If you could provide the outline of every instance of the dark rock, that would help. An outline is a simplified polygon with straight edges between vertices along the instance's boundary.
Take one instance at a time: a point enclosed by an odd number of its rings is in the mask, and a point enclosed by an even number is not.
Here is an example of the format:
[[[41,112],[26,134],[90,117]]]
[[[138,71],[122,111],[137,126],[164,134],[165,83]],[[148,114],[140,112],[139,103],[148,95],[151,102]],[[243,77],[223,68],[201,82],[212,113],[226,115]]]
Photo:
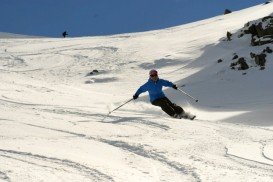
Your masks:
[[[261,35],[264,36],[268,36],[266,35],[271,36],[273,36],[273,27],[269,27],[271,26],[267,27],[266,29],[262,30]]]
[[[261,37],[265,35],[262,25],[262,22],[261,22],[255,27],[256,29],[258,38],[259,37]]]
[[[256,54],[251,52],[250,55],[251,58],[255,58]]]
[[[263,4],[265,5],[271,3],[271,1],[268,1]]]
[[[94,70],[92,71],[88,74],[86,75],[88,76],[93,75],[99,73],[99,71],[98,70]]]
[[[252,36],[251,41],[251,45],[253,46],[257,46],[258,44],[256,39],[255,36]]]
[[[268,35],[263,37],[259,39],[258,39],[257,43],[259,44],[257,45],[263,45],[268,44],[273,42],[273,35]]]
[[[220,59],[216,62],[219,63],[224,62],[222,61],[224,60]]]
[[[261,40],[256,36],[252,36],[251,43],[252,46],[257,46],[261,45]]]
[[[261,22],[259,23],[258,24],[258,25],[253,24],[246,30],[244,30],[244,33],[248,34],[252,34],[252,36],[256,36],[261,37],[265,35],[269,34],[273,31],[269,30],[264,30],[262,24],[262,22]]]
[[[257,23],[249,22],[244,25],[244,27],[238,35],[239,38],[243,36],[245,34],[251,34],[251,45],[254,46],[265,45],[263,44],[273,43],[273,16],[266,16],[258,21],[254,21]]]
[[[244,26],[245,27],[249,27],[250,23],[251,22],[247,22]]]
[[[269,19],[273,19],[273,16],[267,16],[263,18],[262,19],[263,23],[264,22]]]
[[[239,66],[238,70],[244,70],[249,69],[249,68],[248,64],[247,64],[245,59],[242,57],[240,59],[239,57],[238,64],[240,64],[240,68]]]
[[[231,63],[230,67],[231,69],[235,69],[236,66],[239,65],[238,70],[244,70],[249,69],[249,68],[248,64],[247,64],[245,59],[242,57],[240,58],[238,58],[240,59],[236,62]]]
[[[242,33],[238,35],[238,38],[240,38],[244,36],[244,33]]]
[[[231,41],[231,36],[233,35],[229,32],[227,32],[227,36],[226,34],[227,38],[228,39],[226,40]]]
[[[235,63],[231,63],[230,66],[231,68],[236,66],[237,64],[237,62],[233,62]]]
[[[233,58],[231,59],[233,60],[237,59],[239,56],[235,54]]]
[[[272,53],[273,51],[270,47],[265,47],[267,48],[263,50],[263,53]]]
[[[255,24],[252,24],[248,29],[243,32],[246,34],[252,34],[252,36],[258,35],[257,31],[256,26]]]
[[[259,55],[255,55],[255,63],[260,66],[263,67],[265,66],[266,59],[264,58],[266,58],[266,54],[262,53]]]
[[[232,13],[232,11],[228,9],[225,9],[224,14],[224,15]]]
[[[259,70],[264,70],[266,68],[263,66],[259,68],[261,69]]]
[[[246,75],[248,73],[242,73],[242,75]]]

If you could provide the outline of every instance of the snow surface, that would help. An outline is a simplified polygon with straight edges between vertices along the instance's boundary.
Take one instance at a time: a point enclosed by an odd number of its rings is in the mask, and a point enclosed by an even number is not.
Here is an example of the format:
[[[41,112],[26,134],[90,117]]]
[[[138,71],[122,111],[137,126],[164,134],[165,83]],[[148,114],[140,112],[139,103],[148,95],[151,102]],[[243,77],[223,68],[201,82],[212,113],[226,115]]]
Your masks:
[[[0,108],[0,181],[136,181],[256,181],[273,181],[273,113],[272,56],[267,57],[266,69],[262,71],[255,67],[245,71],[236,71],[229,68],[234,52],[250,60],[249,51],[260,52],[267,46],[250,47],[250,37],[245,36],[230,42],[222,41],[227,31],[235,33],[247,22],[269,15],[273,12],[273,3],[266,5],[260,5],[230,14],[163,30],[111,36],[58,39],[40,38],[9,39],[1,37],[0,42]],[[186,92],[199,99],[197,104],[181,93],[172,89],[165,90],[168,97],[187,111],[197,115],[197,121],[170,119],[161,109],[150,104],[146,94],[124,106],[105,118],[108,113],[132,97],[138,87],[148,79],[148,71],[153,68],[158,69],[160,77],[174,82]],[[221,63],[216,63],[219,58],[225,60]],[[95,69],[100,72],[91,74]]]
[[[38,36],[33,36],[25,35],[17,34],[2,32],[0,32],[0,38],[2,39],[17,38],[38,38]]]

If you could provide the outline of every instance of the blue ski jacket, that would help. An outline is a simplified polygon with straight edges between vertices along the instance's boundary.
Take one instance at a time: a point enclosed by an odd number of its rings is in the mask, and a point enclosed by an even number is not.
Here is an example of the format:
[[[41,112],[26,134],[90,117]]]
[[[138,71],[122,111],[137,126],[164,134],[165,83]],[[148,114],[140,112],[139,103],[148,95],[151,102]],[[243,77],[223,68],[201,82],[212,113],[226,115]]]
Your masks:
[[[165,95],[162,90],[162,88],[163,86],[168,87],[172,87],[174,84],[171,82],[163,79],[159,79],[155,82],[149,78],[149,80],[138,89],[135,94],[137,96],[141,95],[140,94],[145,92],[148,91],[150,99],[150,102],[152,102],[156,100],[157,99],[165,97]]]

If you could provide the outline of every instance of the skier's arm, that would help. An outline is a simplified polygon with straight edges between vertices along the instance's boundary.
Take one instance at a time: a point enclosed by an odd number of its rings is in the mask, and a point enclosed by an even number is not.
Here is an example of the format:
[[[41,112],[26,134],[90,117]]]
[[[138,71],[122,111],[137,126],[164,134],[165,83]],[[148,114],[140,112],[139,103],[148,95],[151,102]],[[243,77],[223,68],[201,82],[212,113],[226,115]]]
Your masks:
[[[145,84],[141,86],[136,92],[133,97],[133,99],[137,99],[140,94],[147,91],[146,85]]]
[[[173,87],[175,84],[167,80],[162,79],[162,85],[166,87]]]
[[[162,85],[167,87],[171,87],[175,89],[177,89],[177,86],[173,83],[169,81],[165,80],[162,79]]]

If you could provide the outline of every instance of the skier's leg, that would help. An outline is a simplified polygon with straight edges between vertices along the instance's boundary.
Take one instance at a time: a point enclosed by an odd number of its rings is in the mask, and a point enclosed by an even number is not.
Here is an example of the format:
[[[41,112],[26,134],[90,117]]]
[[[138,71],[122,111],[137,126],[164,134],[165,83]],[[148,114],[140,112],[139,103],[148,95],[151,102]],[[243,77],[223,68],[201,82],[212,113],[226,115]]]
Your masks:
[[[178,115],[178,117],[182,118],[189,119],[193,120],[196,116],[186,112],[179,106],[171,102],[169,99],[165,97],[164,99],[166,103],[167,102],[170,107],[172,107],[175,112],[176,115]]]
[[[168,101],[168,104],[172,107],[176,114],[180,114],[184,113],[184,112],[183,108],[173,103],[166,97],[164,98],[167,103]]]
[[[175,111],[164,98],[159,98],[161,99],[158,99],[152,102],[153,105],[161,107],[161,109],[169,115],[173,117],[174,116],[176,112]]]

